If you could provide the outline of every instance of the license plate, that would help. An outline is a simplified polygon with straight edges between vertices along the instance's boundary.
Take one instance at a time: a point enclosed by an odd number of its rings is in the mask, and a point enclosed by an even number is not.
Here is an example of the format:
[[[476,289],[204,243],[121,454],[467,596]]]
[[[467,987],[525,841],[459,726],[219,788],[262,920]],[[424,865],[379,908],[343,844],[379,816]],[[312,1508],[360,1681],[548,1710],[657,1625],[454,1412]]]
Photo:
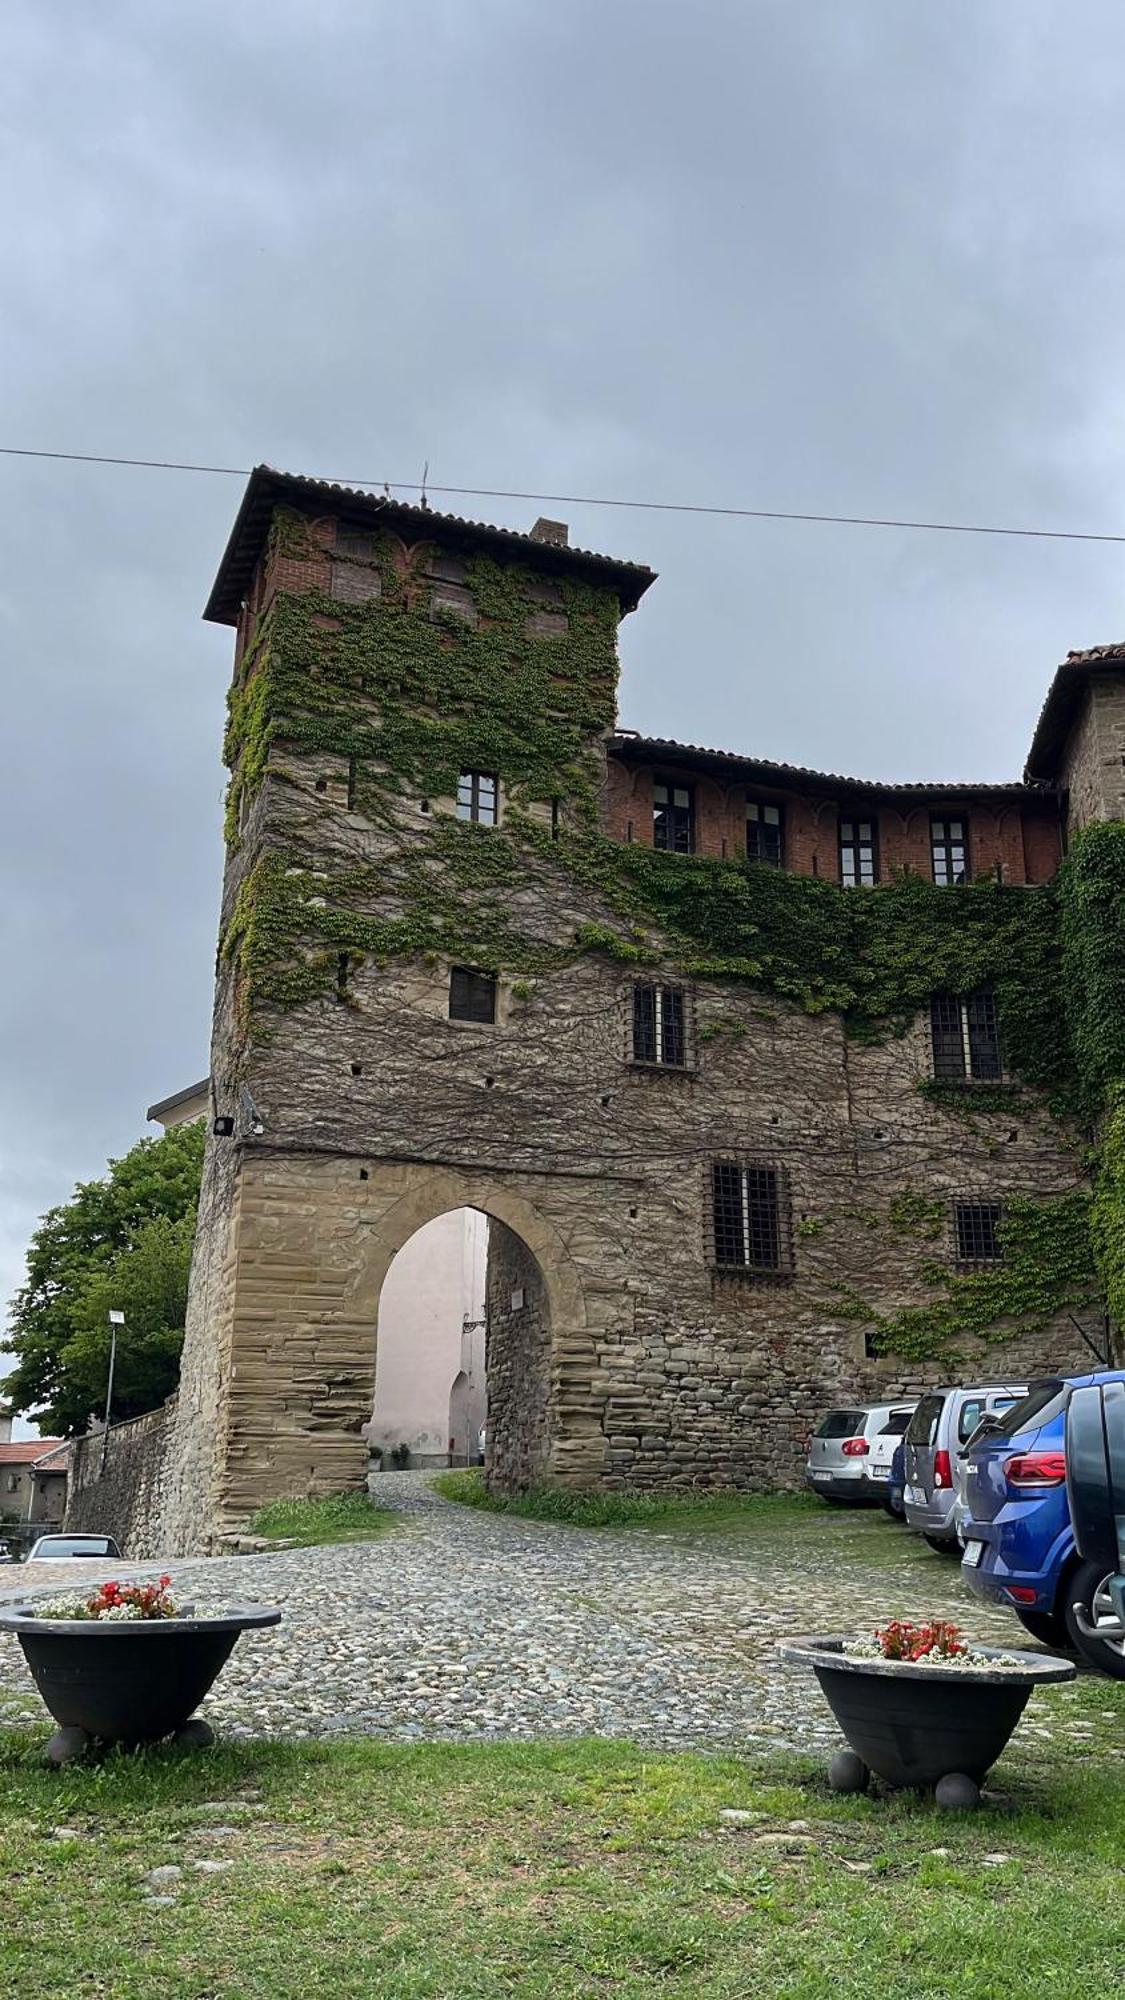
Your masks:
[[[870,1476],[875,1479],[880,1479],[885,1480],[889,1478],[890,1467],[875,1465],[870,1468]]]
[[[974,1567],[979,1565],[984,1552],[985,1544],[978,1540],[968,1540],[965,1545],[962,1561],[963,1566]]]
[[[815,1480],[828,1480],[833,1476],[829,1470],[813,1470],[811,1477]]]

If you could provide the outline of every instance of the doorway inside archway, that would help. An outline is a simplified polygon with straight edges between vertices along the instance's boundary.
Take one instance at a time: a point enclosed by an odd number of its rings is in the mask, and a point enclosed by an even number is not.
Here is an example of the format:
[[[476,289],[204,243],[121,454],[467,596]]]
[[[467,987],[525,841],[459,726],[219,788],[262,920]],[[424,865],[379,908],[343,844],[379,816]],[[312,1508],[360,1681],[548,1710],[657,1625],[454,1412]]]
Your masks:
[[[546,1286],[537,1259],[514,1229],[479,1210],[465,1207],[447,1211],[419,1227],[392,1259],[379,1298],[374,1407],[367,1435],[384,1468],[463,1466],[484,1463],[489,1479],[509,1491],[532,1485],[544,1470],[549,1444],[550,1323]]]

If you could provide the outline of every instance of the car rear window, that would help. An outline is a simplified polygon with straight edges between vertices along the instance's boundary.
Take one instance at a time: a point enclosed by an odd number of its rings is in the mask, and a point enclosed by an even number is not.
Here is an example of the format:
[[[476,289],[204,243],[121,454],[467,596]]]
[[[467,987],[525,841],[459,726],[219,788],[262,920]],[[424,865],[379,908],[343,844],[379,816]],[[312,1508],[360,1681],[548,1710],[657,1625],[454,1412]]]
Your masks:
[[[1070,1386],[1060,1378],[1050,1378],[1031,1386],[1026,1396],[1012,1405],[1003,1415],[1002,1426],[991,1432],[991,1436],[1015,1436],[1033,1426],[1041,1426],[1054,1420],[1065,1408],[1069,1399]]]
[[[905,1433],[913,1415],[912,1407],[892,1412],[889,1418],[879,1431],[878,1436],[901,1436]]]
[[[922,1398],[911,1416],[905,1435],[908,1442],[918,1445],[929,1446],[934,1442],[945,1401],[945,1395],[933,1394]]]
[[[836,1410],[828,1413],[814,1434],[817,1438],[827,1439],[848,1438],[862,1431],[866,1412],[860,1410]]]

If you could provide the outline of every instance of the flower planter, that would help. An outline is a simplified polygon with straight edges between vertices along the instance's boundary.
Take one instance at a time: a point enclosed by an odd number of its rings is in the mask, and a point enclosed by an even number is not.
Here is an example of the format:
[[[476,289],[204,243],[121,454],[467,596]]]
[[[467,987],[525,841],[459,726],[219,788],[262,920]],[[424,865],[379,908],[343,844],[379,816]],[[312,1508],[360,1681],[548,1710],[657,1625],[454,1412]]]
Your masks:
[[[208,1725],[191,1719],[195,1708],[208,1692],[244,1630],[279,1624],[281,1610],[259,1606],[235,1607],[215,1617],[180,1616],[147,1620],[37,1618],[34,1603],[0,1609],[0,1631],[15,1632],[45,1705],[60,1727],[47,1746],[52,1761],[61,1763],[83,1754],[94,1741],[135,1746],[182,1732],[186,1740],[204,1744],[213,1739]]]
[[[838,1790],[863,1790],[872,1772],[893,1788],[938,1789],[939,1803],[975,1805],[983,1779],[1006,1746],[1036,1685],[1073,1680],[1075,1665],[1036,1652],[980,1647],[990,1659],[1018,1661],[1018,1666],[923,1665],[908,1661],[846,1656],[843,1647],[851,1642],[838,1637],[803,1637],[780,1645],[782,1658],[812,1669],[855,1757],[834,1759],[830,1780]]]

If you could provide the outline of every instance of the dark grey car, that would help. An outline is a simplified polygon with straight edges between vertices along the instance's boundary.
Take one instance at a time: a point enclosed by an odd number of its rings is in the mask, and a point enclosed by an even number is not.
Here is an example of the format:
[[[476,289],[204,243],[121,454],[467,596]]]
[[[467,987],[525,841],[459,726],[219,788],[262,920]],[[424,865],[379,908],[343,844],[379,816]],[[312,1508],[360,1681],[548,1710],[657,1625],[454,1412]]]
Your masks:
[[[904,1505],[907,1522],[938,1552],[954,1555],[961,1553],[956,1524],[957,1462],[984,1416],[1003,1413],[1027,1394],[1026,1385],[1007,1384],[935,1390],[920,1398],[904,1437]]]

